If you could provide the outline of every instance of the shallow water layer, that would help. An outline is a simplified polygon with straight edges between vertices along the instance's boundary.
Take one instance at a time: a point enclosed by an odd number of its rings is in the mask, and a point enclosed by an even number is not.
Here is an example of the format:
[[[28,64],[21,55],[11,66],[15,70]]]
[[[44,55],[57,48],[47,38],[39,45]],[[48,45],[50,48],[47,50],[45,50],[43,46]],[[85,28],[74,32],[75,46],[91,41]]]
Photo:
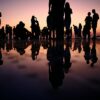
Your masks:
[[[74,40],[64,41],[65,42],[52,40],[50,41],[45,40],[37,41],[23,41],[19,40],[15,41],[16,40],[2,41],[0,43],[0,100],[42,100],[40,99],[48,100],[52,100],[56,99],[61,100],[84,98],[94,98],[94,100],[95,100],[100,97],[99,95],[100,91],[100,42],[99,40],[95,41],[90,41],[78,39]]]

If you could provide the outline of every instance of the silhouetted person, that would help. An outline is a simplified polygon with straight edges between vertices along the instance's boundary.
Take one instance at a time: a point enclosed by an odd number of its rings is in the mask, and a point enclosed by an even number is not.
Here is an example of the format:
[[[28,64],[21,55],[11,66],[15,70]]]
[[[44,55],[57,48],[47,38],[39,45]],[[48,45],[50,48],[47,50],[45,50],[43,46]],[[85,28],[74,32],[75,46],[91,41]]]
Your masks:
[[[15,39],[16,35],[16,27],[14,25],[13,30],[13,39]]]
[[[39,23],[36,17],[34,16],[32,16],[31,20],[31,24],[32,34],[33,36],[31,37],[34,37],[38,39],[40,34],[40,28]]]
[[[69,38],[69,31],[71,23],[71,19],[72,9],[70,8],[70,4],[67,2],[66,1],[65,8],[65,23],[66,31]]]
[[[82,25],[83,24],[79,23],[79,35],[77,35],[81,38],[82,37],[81,33],[82,35]]]
[[[57,38],[58,40],[61,39],[61,41],[64,37],[64,18],[63,20],[64,12],[64,8],[65,0],[49,0],[49,13],[52,13],[53,23],[53,24],[56,29]]]
[[[91,63],[90,62],[91,57],[90,52],[91,51],[90,44],[90,39],[89,41],[85,40],[83,42],[83,48],[85,55],[84,53],[84,57],[85,59],[87,64]]]
[[[17,24],[15,31],[15,38],[18,39],[24,40],[28,38],[28,34],[29,32],[25,27],[25,23],[21,21],[20,20],[19,24]]]
[[[4,25],[0,30],[0,40],[5,40],[5,34]]]
[[[53,32],[53,38],[54,38],[56,27],[54,23],[53,14],[52,12],[49,12],[49,15],[47,17],[47,23],[49,34],[49,39],[51,39],[51,36]]]
[[[85,21],[84,33],[84,37],[85,39],[87,35],[89,40],[90,38],[90,31],[92,24],[92,19],[91,14],[92,13],[88,12],[88,16],[86,16]]]
[[[95,9],[92,10],[93,16],[92,24],[93,32],[93,39],[97,38],[96,37],[96,32],[97,24],[99,19],[99,15],[97,14]]]
[[[7,39],[12,39],[12,27],[10,25],[6,25],[6,33]]]
[[[32,16],[31,21],[31,27],[32,31],[30,32],[34,33],[35,31],[35,27],[37,18],[34,16]]]
[[[92,60],[91,66],[94,66],[95,63],[97,63],[98,57],[97,58],[96,46],[96,41],[94,39],[91,51],[91,62]]]
[[[5,50],[5,47],[6,41],[2,39],[1,41],[0,39],[0,49],[1,49]]]

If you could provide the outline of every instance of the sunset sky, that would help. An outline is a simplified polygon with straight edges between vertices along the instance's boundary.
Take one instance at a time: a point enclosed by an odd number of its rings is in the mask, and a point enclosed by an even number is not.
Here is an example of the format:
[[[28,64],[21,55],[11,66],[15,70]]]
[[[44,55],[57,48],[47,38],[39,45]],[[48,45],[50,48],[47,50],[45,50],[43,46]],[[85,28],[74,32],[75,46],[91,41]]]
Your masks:
[[[8,24],[12,26],[14,26],[20,22],[18,21],[23,21],[25,23],[25,27],[29,29],[30,31],[30,28],[31,22],[30,22],[32,15],[35,15],[37,18],[40,24],[41,30],[45,25],[46,27],[46,18],[48,14],[48,4],[49,0],[0,0],[0,10],[2,13],[2,26],[6,24]],[[100,0],[65,0],[69,2],[71,7],[73,11],[72,18],[72,26],[73,24],[75,25],[79,25],[77,24],[82,23],[84,26],[84,20],[87,14],[87,12],[91,11],[94,7],[99,15],[100,15]],[[100,32],[100,19],[98,23],[98,26],[97,30],[99,34]]]

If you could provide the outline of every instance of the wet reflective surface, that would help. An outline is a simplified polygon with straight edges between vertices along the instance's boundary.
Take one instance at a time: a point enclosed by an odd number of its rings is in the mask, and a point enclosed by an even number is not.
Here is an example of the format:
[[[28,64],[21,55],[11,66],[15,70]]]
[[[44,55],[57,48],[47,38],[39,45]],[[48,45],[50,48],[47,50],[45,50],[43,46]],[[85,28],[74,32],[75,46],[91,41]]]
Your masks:
[[[79,39],[67,41],[61,42],[63,41],[57,41],[53,40],[49,41],[45,40],[37,41],[39,40],[30,41],[26,42],[26,41],[19,40],[15,41],[16,40],[10,41],[1,41],[0,44],[0,100],[42,100],[52,100],[56,99],[61,100],[85,98],[86,99],[94,98],[94,100],[96,100],[100,97],[99,92],[100,94],[100,42],[99,40],[93,41],[87,41]]]

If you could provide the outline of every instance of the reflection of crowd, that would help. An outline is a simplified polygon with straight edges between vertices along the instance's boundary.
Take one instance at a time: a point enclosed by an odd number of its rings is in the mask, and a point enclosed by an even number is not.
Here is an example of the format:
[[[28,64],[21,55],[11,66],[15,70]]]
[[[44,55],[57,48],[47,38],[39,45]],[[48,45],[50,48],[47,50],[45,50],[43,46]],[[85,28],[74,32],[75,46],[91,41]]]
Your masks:
[[[72,46],[72,42],[71,40],[63,41],[58,41],[54,40],[46,41],[48,40],[44,41],[45,40],[41,41],[37,40],[29,41],[23,40],[25,41],[20,40],[12,41],[13,40],[5,41],[6,42],[2,41],[0,43],[0,65],[4,64],[3,63],[2,53],[2,49],[8,51],[6,52],[11,52],[9,51],[14,50],[20,54],[20,56],[24,55],[25,53],[25,49],[29,46],[31,45],[31,57],[33,61],[37,59],[38,55],[39,55],[40,47],[41,46],[45,49],[47,49],[47,60],[49,61],[48,65],[49,69],[49,79],[53,87],[53,88],[57,89],[62,85],[65,74],[67,74],[69,71],[72,65],[71,58],[71,49],[72,51],[73,52],[78,50],[79,54],[82,52],[82,48],[83,46],[84,58],[86,61],[86,63],[91,65],[92,68],[98,60],[98,59],[96,51],[96,41],[93,41],[92,43],[92,47],[90,47],[90,40],[87,40],[83,39],[83,43],[81,39],[75,39],[74,46]]]
[[[91,66],[95,66],[94,65],[97,61],[98,59],[96,51],[96,41],[93,41],[92,48],[90,46],[90,41],[83,41],[83,47],[84,53],[84,57],[88,65],[89,64],[91,60]]]
[[[26,29],[25,27],[25,23],[21,21],[16,25],[17,26],[11,27],[11,26],[7,24],[6,26],[2,26],[0,29],[0,39],[4,40],[7,39],[19,39],[23,40],[34,39],[44,38],[48,39],[55,38],[58,40],[63,40],[65,36],[67,39],[71,39],[72,37],[72,32],[74,29],[74,34],[75,38],[82,38],[82,37],[86,39],[88,37],[89,40],[91,36],[90,31],[92,27],[93,33],[93,39],[96,39],[96,31],[99,18],[99,16],[95,9],[92,9],[92,12],[93,16],[91,16],[91,12],[88,12],[88,13],[85,19],[85,24],[83,27],[81,23],[79,23],[79,26],[73,25],[72,27],[71,25],[72,21],[71,16],[72,13],[73,15],[73,10],[71,9],[70,4],[69,2],[65,2],[65,0],[49,0],[49,12],[47,18],[47,26],[43,27],[42,31],[40,28],[39,22],[36,16],[33,15],[30,22],[31,22],[31,27],[30,25],[31,31],[31,32]],[[0,27],[1,25],[1,19],[2,15],[0,11]],[[64,26],[65,28],[65,33],[64,30]]]
[[[83,43],[81,39],[75,39],[74,45],[73,49],[72,47],[72,43],[71,40],[66,41],[64,44],[64,42],[54,41],[56,40],[52,41],[52,39],[49,43],[49,45],[47,51],[47,58],[49,62],[48,64],[49,68],[49,79],[54,89],[58,89],[58,87],[60,87],[62,85],[65,74],[66,73],[68,73],[72,64],[71,59],[71,52],[70,50],[72,49],[72,52],[76,51],[77,49],[80,54],[82,51],[82,46],[83,44],[84,58],[86,61],[86,63],[91,65],[91,67],[93,67],[96,62],[97,64],[98,56],[97,58],[96,47],[96,41],[93,41],[92,48],[90,46],[90,41],[88,40],[83,39]],[[90,63],[91,60],[91,64]]]

